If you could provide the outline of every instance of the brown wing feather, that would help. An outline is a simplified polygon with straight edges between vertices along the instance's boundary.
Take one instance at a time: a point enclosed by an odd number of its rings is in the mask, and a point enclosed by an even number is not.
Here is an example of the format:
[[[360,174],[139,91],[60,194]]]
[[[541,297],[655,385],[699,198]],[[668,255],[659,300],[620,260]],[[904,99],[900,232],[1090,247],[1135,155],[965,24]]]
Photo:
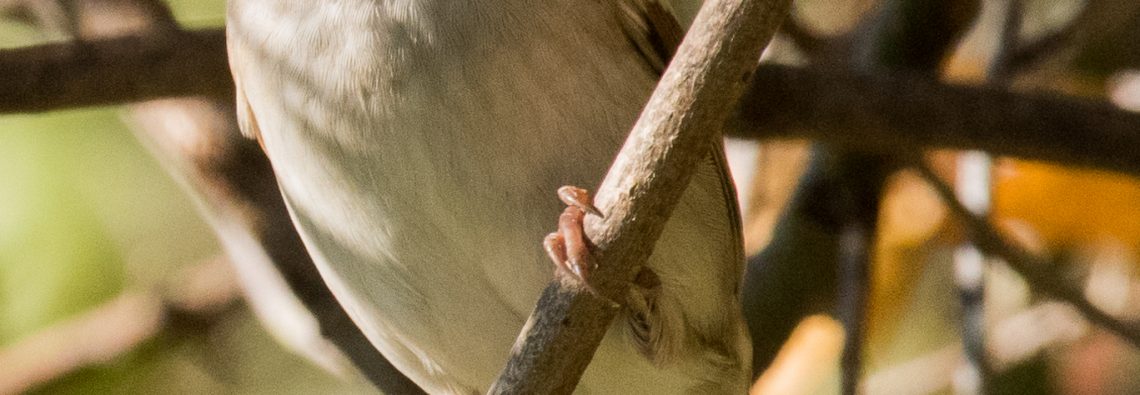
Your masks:
[[[661,2],[654,0],[623,0],[619,2],[620,17],[623,28],[627,36],[642,54],[653,69],[660,74],[671,59],[684,35],[684,31],[672,12]]]

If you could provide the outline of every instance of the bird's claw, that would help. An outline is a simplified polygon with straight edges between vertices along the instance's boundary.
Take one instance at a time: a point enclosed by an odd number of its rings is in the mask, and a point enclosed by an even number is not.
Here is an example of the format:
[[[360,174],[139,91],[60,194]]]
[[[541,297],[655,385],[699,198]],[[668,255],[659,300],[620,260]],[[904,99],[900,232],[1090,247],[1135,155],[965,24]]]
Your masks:
[[[595,265],[590,252],[584,232],[584,217],[587,212],[601,216],[600,212],[589,203],[590,199],[588,192],[580,188],[569,186],[564,186],[558,190],[559,197],[567,206],[559,217],[558,228],[557,232],[549,234],[544,241],[544,246],[551,260],[555,263],[557,276],[568,274],[586,284],[589,276]]]
[[[565,205],[576,207],[586,213],[598,216],[603,217],[602,213],[591,203],[591,199],[589,193],[584,189],[573,186],[564,186],[559,188],[557,192],[560,199]]]

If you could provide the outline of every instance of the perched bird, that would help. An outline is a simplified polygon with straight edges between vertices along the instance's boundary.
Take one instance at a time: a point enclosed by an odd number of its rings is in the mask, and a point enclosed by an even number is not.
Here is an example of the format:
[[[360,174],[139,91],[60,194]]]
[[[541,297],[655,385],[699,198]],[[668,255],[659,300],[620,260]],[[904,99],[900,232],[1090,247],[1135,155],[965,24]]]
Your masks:
[[[243,132],[259,140],[271,162],[296,227],[330,289],[377,349],[427,392],[468,394],[486,391],[505,365],[514,342],[553,271],[541,243],[563,207],[553,195],[563,184],[592,188],[600,182],[656,82],[680,29],[666,7],[653,0],[572,1],[328,0],[231,0],[228,12],[229,49]],[[738,207],[721,146],[717,145],[697,170],[646,266],[657,280],[630,291],[625,310],[607,334],[579,385],[581,393],[744,393],[750,374],[750,347],[741,313],[739,292],[743,263]]]

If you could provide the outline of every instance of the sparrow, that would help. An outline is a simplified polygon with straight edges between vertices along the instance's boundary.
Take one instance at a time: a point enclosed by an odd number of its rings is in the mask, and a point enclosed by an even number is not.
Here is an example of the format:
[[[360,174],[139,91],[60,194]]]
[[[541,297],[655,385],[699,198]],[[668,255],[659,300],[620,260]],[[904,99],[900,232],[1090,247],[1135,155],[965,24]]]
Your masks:
[[[230,0],[227,13],[228,52],[236,85],[238,116],[243,133],[258,140],[271,162],[292,220],[326,283],[375,348],[428,393],[481,394],[494,382],[545,285],[565,262],[550,263],[542,243],[564,205],[553,197],[561,186],[598,186],[655,85],[681,30],[667,6],[654,0],[546,1],[482,0]],[[645,268],[652,280],[637,283],[578,385],[578,393],[745,393],[750,379],[750,345],[741,312],[739,291],[744,264],[738,207],[722,146],[716,145],[697,169]],[[547,240],[551,258],[564,259],[562,237],[581,238],[581,232],[563,232]],[[585,210],[577,215],[605,215]]]

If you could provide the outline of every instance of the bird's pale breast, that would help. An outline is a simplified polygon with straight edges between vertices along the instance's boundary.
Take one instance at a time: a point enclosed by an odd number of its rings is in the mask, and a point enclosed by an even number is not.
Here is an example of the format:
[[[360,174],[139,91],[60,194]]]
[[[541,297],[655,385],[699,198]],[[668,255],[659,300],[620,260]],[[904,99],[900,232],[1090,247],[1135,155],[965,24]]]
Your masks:
[[[551,1],[519,6],[458,5],[447,1],[246,1],[231,3],[229,30],[232,61],[294,220],[326,281],[349,313],[382,352],[429,392],[481,392],[496,376],[551,270],[539,242],[553,228],[562,204],[553,195],[558,186],[570,184],[590,188],[598,184],[657,78],[623,37],[610,6],[596,2]],[[663,237],[677,247],[658,250],[653,260],[692,260],[692,268],[662,272],[666,292],[688,292],[676,315],[700,321],[696,309],[733,310],[740,267],[715,262],[735,259],[733,227],[723,213],[732,205],[711,165],[688,191],[673,221],[691,225],[670,225]],[[610,335],[590,371],[649,365],[620,336]],[[684,386],[690,377],[661,378],[651,371],[625,374],[627,380]],[[583,386],[627,386],[589,372]],[[710,313],[710,321],[740,320],[736,311]],[[725,322],[693,322],[712,331]]]

